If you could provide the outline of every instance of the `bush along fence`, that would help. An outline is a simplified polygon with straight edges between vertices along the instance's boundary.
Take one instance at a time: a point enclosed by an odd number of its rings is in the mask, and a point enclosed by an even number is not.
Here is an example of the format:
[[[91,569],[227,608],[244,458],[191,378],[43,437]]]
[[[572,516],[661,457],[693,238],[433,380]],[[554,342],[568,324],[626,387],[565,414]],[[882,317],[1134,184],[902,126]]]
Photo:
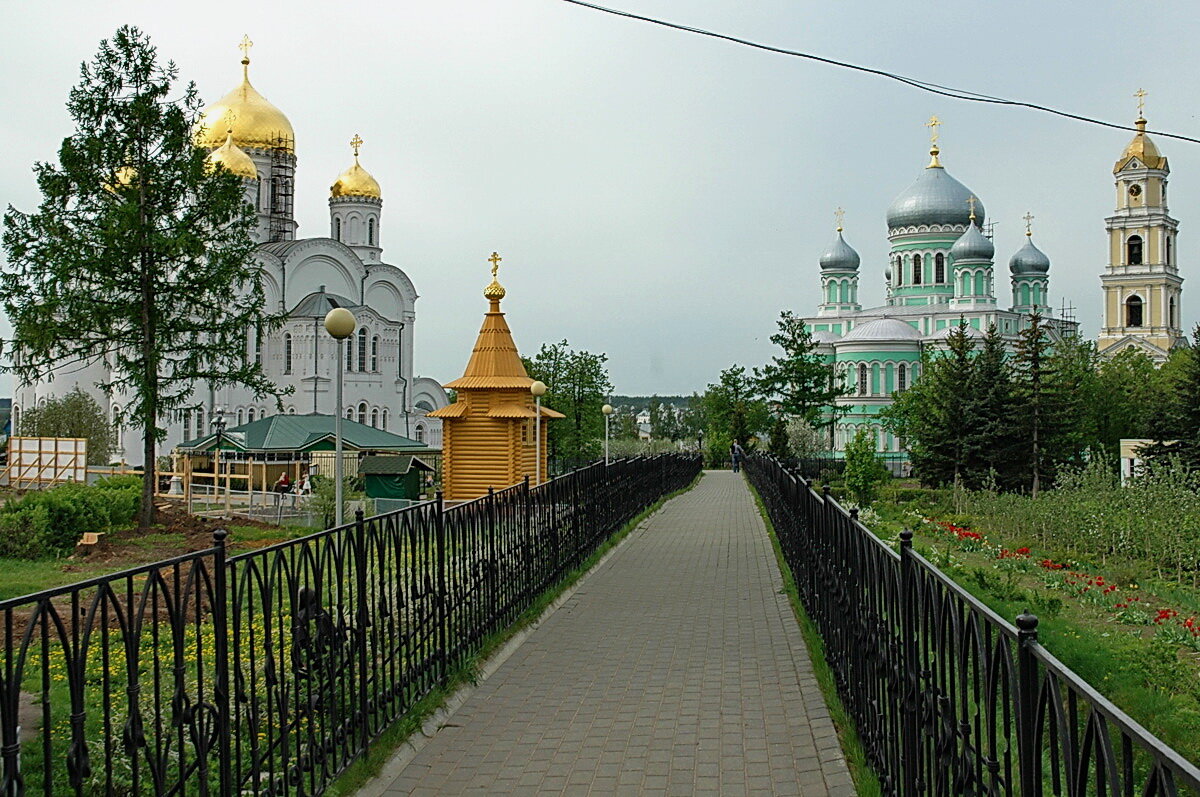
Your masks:
[[[1026,612],[1010,623],[986,607],[912,549],[911,532],[902,532],[898,552],[882,542],[828,494],[815,492],[806,481],[767,456],[750,457],[746,472],[762,497],[808,614],[820,629],[840,696],[855,722],[869,760],[887,795],[1200,795],[1200,770],[1153,736],[1055,658],[1038,641],[1037,618]]]
[[[310,795],[320,793],[384,731],[479,650],[487,636],[509,625],[545,591],[655,500],[688,484],[700,472],[698,457],[662,456],[596,464],[530,489],[528,482],[448,509],[438,500],[367,519],[229,558],[222,531],[208,550],[0,603],[4,647],[0,673],[0,794],[213,794]]]

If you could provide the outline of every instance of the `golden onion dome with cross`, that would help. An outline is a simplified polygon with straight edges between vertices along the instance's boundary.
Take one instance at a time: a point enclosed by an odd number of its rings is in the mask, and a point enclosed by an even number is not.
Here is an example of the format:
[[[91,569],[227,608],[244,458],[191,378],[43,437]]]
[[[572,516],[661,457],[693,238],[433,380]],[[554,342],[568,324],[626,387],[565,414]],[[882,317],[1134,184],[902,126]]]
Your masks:
[[[222,146],[210,153],[206,160],[211,169],[219,165],[239,177],[247,179],[257,179],[258,175],[256,166],[250,157],[239,147],[234,143],[231,131],[227,133],[225,142]]]
[[[248,77],[249,51],[253,44],[248,37],[244,37],[240,46],[242,53],[243,78],[241,84],[219,100],[206,108],[201,117],[196,134],[196,145],[208,149],[219,149],[229,133],[235,145],[244,149],[272,150],[277,148],[294,155],[295,134],[290,122],[283,112],[266,100],[250,83]]]
[[[502,259],[495,250],[488,259],[491,264],[492,281],[489,285],[485,287],[483,295],[487,299],[492,302],[498,303],[506,295],[506,291],[498,281],[497,275],[499,264]]]
[[[354,163],[340,175],[331,187],[331,196],[335,198],[340,197],[365,197],[377,199],[381,199],[381,189],[379,183],[359,164],[359,151],[363,143],[361,137],[356,134],[350,142],[354,155]]]

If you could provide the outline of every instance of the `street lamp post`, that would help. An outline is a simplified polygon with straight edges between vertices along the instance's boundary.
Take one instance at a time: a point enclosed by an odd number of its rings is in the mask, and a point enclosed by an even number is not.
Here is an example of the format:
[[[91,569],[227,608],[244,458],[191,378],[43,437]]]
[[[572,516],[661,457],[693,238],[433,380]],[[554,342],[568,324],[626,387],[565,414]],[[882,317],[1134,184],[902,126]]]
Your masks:
[[[334,308],[328,312],[324,320],[324,325],[327,331],[338,343],[338,350],[335,367],[336,371],[335,444],[335,526],[341,526],[343,522],[343,485],[344,477],[342,423],[344,348],[346,339],[352,335],[357,325],[354,315],[346,308]]]
[[[223,408],[217,407],[214,411],[212,417],[212,423],[215,430],[216,437],[213,461],[214,483],[214,490],[219,489],[219,470],[221,446],[223,439],[223,435],[226,425]],[[226,494],[228,499],[228,488]]]
[[[601,410],[604,415],[605,425],[605,435],[604,458],[605,464],[609,465],[609,445],[610,423],[610,419],[613,412],[613,406],[607,403],[602,406]]]
[[[704,458],[703,439],[704,435],[703,430],[697,430],[697,438],[698,452],[701,458],[703,467]]]
[[[547,391],[547,387],[542,381],[535,381],[530,385],[530,390],[535,399],[535,475],[534,482],[535,486],[541,483],[542,478],[541,469],[541,434],[540,430],[541,422],[541,398]]]

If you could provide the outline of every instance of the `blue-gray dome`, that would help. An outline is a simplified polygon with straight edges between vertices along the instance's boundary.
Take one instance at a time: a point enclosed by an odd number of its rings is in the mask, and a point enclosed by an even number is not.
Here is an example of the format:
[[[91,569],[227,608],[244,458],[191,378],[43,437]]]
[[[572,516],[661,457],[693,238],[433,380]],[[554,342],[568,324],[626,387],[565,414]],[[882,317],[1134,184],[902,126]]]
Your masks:
[[[917,180],[894,200],[887,212],[887,225],[889,229],[925,225],[969,225],[971,211],[968,202],[973,193],[939,166],[934,166],[925,169]],[[985,218],[985,210],[982,203],[976,199],[974,212],[978,223],[982,225]]]
[[[1012,276],[1038,276],[1047,274],[1050,267],[1050,259],[1033,244],[1031,238],[1027,238],[1026,244],[1011,257],[1009,265]]]
[[[993,242],[983,235],[978,226],[973,223],[968,226],[967,231],[954,243],[950,250],[950,255],[955,262],[966,261],[984,261],[991,262],[995,252]]]
[[[858,270],[860,263],[860,255],[845,242],[840,230],[835,240],[828,249],[820,258],[820,266],[823,271],[833,271]]]

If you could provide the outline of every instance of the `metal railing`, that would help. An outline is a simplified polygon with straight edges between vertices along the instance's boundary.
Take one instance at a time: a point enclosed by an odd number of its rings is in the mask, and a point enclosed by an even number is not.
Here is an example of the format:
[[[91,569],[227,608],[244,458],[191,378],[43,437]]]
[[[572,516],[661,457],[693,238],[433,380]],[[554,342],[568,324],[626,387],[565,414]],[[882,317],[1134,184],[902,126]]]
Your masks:
[[[228,558],[224,531],[218,531],[210,549],[0,603],[3,659],[0,663],[0,794],[214,794],[317,795],[367,749],[371,741],[468,662],[489,635],[510,625],[544,592],[653,501],[688,484],[700,472],[698,457],[664,456],[598,464],[530,488],[527,482],[448,509],[440,500],[369,518]]]
[[[1039,644],[1036,617],[1027,613],[1017,617],[1015,625],[996,614],[912,549],[912,531],[902,533],[898,552],[882,542],[828,494],[815,492],[806,481],[767,456],[752,456],[746,468],[767,509],[806,611],[819,629],[839,693],[858,730],[870,764],[888,795],[1163,795],[1200,794],[1200,770],[1138,724]]]

